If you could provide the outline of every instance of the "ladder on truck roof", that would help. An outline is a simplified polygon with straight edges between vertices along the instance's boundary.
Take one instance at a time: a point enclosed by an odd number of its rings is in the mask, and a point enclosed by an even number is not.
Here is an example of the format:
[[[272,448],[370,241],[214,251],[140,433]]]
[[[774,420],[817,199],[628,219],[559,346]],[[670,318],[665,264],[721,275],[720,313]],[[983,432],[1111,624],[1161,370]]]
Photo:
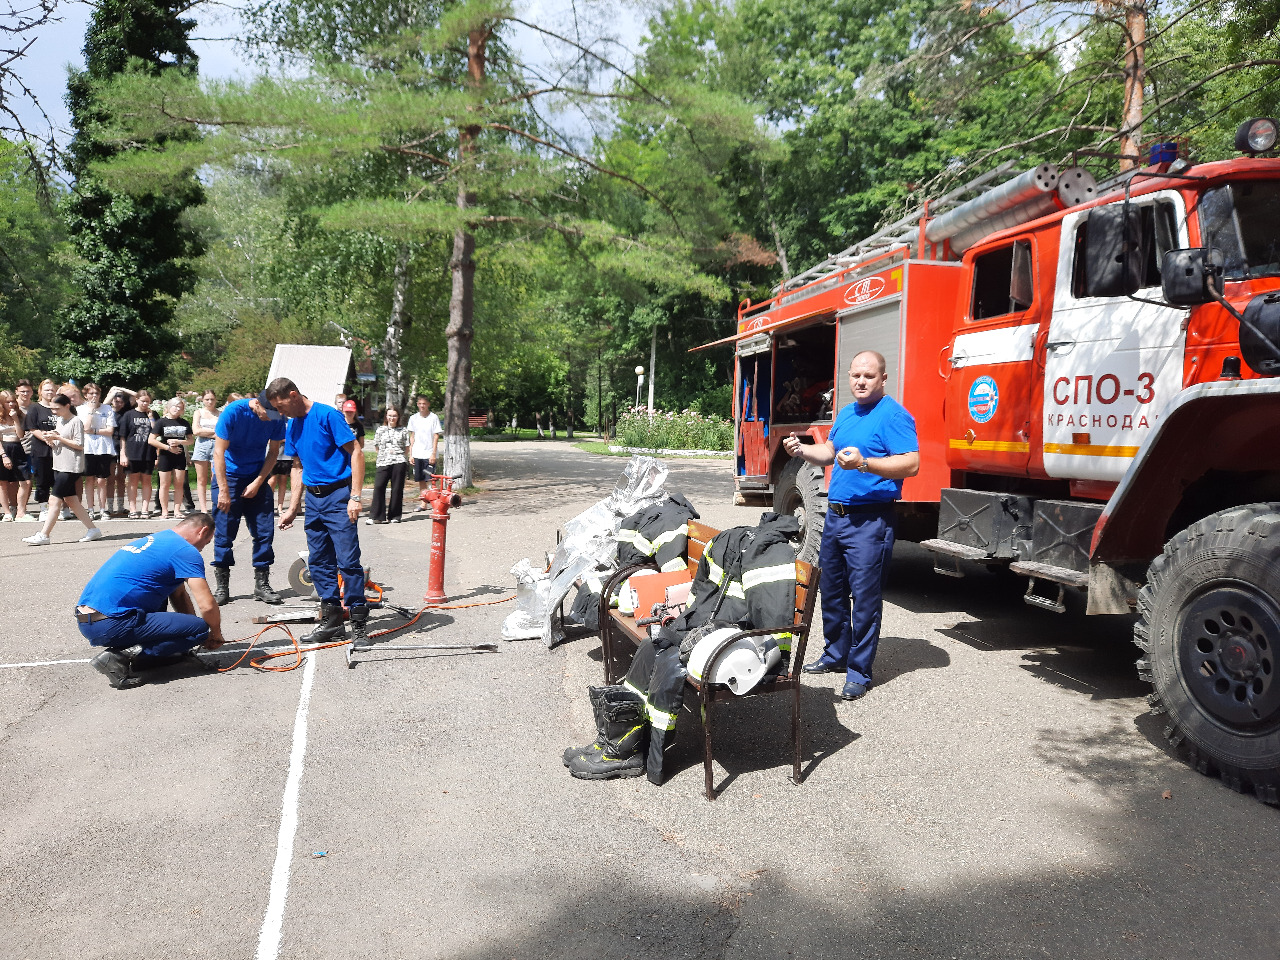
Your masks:
[[[789,279],[773,290],[775,295],[801,287],[819,283],[838,274],[843,274],[863,260],[881,256],[897,245],[906,248],[907,257],[918,255],[919,224],[926,211],[926,206],[922,206],[899,219],[807,270]],[[964,202],[990,186],[992,182],[1015,174],[1016,160],[1011,159],[927,204],[928,215],[933,217]]]

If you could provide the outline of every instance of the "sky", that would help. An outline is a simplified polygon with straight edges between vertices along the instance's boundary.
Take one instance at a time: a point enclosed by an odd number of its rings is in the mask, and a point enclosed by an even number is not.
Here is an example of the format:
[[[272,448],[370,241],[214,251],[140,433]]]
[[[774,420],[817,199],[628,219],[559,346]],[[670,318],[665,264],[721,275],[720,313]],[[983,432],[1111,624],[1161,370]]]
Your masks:
[[[83,67],[82,46],[93,6],[83,0],[60,0],[55,15],[61,19],[42,28],[26,57],[17,66],[17,71],[34,93],[51,122],[57,143],[64,146],[70,138],[70,120],[64,102],[68,66]],[[197,20],[192,45],[200,59],[200,76],[211,79],[249,78],[256,71],[236,43],[241,0],[209,1],[196,5],[190,14]],[[614,51],[635,51],[643,32],[652,0],[625,2],[602,0],[525,0],[516,4],[522,18],[558,32],[570,27],[573,9],[601,16],[622,46]],[[514,41],[530,63],[546,63],[552,56],[539,34],[523,29]],[[12,100],[29,131],[38,138],[46,137],[50,129],[30,103]],[[630,54],[622,54],[623,66],[630,66]]]

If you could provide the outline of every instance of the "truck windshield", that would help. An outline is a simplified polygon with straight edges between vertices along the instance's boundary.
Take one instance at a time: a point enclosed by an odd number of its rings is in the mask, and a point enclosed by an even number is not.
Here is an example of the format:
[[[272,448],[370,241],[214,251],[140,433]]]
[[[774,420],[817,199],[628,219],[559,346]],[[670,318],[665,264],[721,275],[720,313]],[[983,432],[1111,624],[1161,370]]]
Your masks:
[[[1204,244],[1222,251],[1225,261],[1224,278],[1241,279],[1280,274],[1280,181],[1260,180],[1234,183],[1206,190],[1200,204],[1201,233]]]

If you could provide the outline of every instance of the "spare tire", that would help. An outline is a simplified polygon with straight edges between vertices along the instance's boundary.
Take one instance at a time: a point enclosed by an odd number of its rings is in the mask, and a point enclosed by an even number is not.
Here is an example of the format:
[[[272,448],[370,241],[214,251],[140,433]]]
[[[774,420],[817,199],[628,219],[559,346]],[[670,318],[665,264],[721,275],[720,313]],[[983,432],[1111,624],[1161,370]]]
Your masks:
[[[1135,640],[1146,654],[1139,662],[1140,673],[1155,687],[1149,699],[1155,713],[1167,716],[1166,736],[1202,774],[1217,775],[1236,791],[1251,789],[1262,802],[1280,804],[1280,503],[1256,503],[1214,513],[1175,535],[1149,569],[1147,585],[1140,591]]]
[[[822,495],[824,470],[798,458],[792,458],[782,470],[777,483],[773,499],[774,511],[780,514],[796,516],[801,528],[797,559],[810,563],[817,563],[825,518],[826,498]]]

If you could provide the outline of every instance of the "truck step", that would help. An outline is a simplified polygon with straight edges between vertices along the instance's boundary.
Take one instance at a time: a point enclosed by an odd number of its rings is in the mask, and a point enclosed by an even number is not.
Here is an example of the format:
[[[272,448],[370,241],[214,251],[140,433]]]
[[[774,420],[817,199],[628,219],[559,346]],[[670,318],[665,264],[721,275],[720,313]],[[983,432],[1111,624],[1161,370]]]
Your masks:
[[[921,546],[934,553],[942,554],[960,559],[982,562],[992,560],[993,556],[987,551],[982,549],[939,539],[930,539],[919,542]]]
[[[934,573],[955,578],[963,578],[965,575],[960,566],[960,560],[983,561],[990,560],[991,556],[986,550],[940,539],[921,540],[921,545],[935,554]]]
[[[1008,566],[1012,572],[1036,579],[1047,580],[1075,587],[1087,587],[1089,580],[1088,574],[1067,568],[1031,561],[1015,561]]]

